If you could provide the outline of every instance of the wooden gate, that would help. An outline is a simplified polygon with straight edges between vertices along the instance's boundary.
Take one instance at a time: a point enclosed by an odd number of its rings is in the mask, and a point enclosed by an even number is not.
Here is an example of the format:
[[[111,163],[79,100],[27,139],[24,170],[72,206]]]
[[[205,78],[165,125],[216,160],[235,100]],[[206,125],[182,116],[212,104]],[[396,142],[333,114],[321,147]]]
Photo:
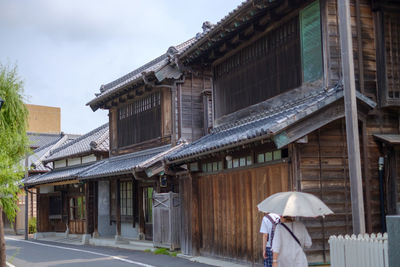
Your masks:
[[[167,193],[155,193],[153,199],[153,242],[154,246],[159,247],[165,247],[175,251],[176,248],[180,248],[180,203],[179,194],[171,192]]]
[[[84,230],[86,218],[86,200],[85,196],[74,196],[69,198],[69,230],[71,234],[83,234],[85,229]]]
[[[257,204],[267,197],[274,193],[284,191],[288,191],[289,187],[288,179],[289,175],[288,163],[279,163],[279,164],[257,167],[249,169],[221,173],[211,175],[201,176],[197,179],[199,207],[198,218],[193,219],[198,221],[199,229],[199,240],[194,239],[194,242],[199,242],[198,246],[200,250],[200,254],[239,259],[248,262],[262,262],[262,236],[259,232],[261,221],[264,214],[257,210]]]

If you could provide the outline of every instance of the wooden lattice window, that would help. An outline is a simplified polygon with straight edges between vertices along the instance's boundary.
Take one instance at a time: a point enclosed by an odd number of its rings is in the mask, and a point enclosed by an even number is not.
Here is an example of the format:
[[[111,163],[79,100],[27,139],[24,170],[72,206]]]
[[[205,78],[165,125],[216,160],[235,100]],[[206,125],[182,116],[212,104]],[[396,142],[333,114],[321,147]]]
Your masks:
[[[264,36],[215,65],[214,70],[215,106],[215,119],[238,110],[260,102],[299,86],[304,82],[312,82],[321,78],[323,73],[320,10],[319,1],[315,1],[301,10],[299,14],[268,33]]]
[[[386,70],[387,94],[388,101],[395,100],[400,102],[400,14],[388,13],[384,15],[385,25],[385,48]]]
[[[118,111],[118,135],[118,146],[122,147],[153,139],[161,136],[161,96],[160,92],[155,92],[126,105],[122,106]]]
[[[243,48],[214,67],[214,83],[216,104],[215,105],[215,117],[217,118],[243,108],[263,101],[269,98],[296,87],[300,85],[302,78],[300,48],[299,25],[299,18],[295,17],[248,46]]]
[[[133,199],[132,182],[121,182],[120,185],[120,202],[121,216],[132,216],[133,214]]]

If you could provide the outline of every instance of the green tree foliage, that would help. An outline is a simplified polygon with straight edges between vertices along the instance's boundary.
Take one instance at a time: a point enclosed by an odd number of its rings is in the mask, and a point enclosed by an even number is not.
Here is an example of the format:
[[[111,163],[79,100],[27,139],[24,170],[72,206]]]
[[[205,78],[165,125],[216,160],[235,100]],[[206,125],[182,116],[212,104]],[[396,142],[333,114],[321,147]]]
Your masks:
[[[16,68],[11,68],[0,64],[0,97],[5,101],[0,112],[0,201],[0,205],[10,221],[14,221],[17,209],[17,194],[20,190],[20,184],[21,180],[24,175],[24,168],[20,161],[25,157],[28,150],[28,139],[26,134],[27,126],[27,116],[28,112],[23,101],[23,84],[17,74]]]

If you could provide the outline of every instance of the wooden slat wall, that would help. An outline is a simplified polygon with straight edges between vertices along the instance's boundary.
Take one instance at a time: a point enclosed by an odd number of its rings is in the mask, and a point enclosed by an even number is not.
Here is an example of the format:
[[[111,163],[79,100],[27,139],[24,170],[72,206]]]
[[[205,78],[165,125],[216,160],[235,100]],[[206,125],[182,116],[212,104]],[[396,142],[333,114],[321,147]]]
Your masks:
[[[181,112],[180,116],[181,126],[180,132],[182,137],[190,142],[191,142],[203,136],[204,131],[203,128],[204,123],[203,102],[203,97],[201,92],[206,89],[211,89],[211,84],[209,78],[204,78],[201,73],[199,76],[190,73],[185,76],[185,82],[180,87],[180,100]]]
[[[376,99],[376,57],[375,38],[373,14],[370,1],[366,0],[359,0],[360,4],[360,18],[361,28],[363,68],[364,72],[363,81],[365,93],[369,94]],[[327,2],[327,10],[322,12],[327,12],[328,31],[327,36],[328,49],[329,53],[328,58],[329,83],[331,86],[336,84],[340,80],[341,74],[340,47],[338,28],[337,0],[321,0]],[[361,86],[360,84],[358,54],[357,26],[356,21],[355,0],[351,0],[351,13],[352,21],[353,43],[353,49],[356,83],[356,87],[359,91]]]
[[[192,179],[187,175],[182,176],[184,177],[180,177],[179,189],[181,200],[181,234],[180,232],[181,240],[181,249],[184,254],[189,255],[193,255],[192,242],[192,229],[191,231],[192,223]]]
[[[300,167],[300,191],[314,194],[326,203],[335,213],[323,219],[309,219],[305,220],[309,232],[313,240],[312,248],[308,250],[307,254],[310,262],[324,262],[329,261],[329,245],[327,241],[330,235],[337,234],[352,234],[352,228],[350,190],[349,178],[347,164],[347,150],[344,124],[343,120],[338,120],[321,129],[316,131],[308,136],[308,144],[298,144]]]
[[[47,195],[41,194],[40,194],[38,199],[39,199],[38,207],[39,211],[39,215],[38,222],[37,227],[38,225],[38,232],[46,232],[50,231],[49,226],[48,209],[49,211],[49,199]]]
[[[199,212],[193,215],[193,220],[200,222],[199,237],[198,244],[201,254],[226,258],[233,258],[242,261],[260,263],[262,262],[262,235],[259,233],[260,225],[263,215],[257,209],[257,204],[270,195],[277,192],[288,190],[288,163],[281,163],[273,165],[259,167],[250,169],[227,172],[194,178],[193,182],[198,184],[193,187],[198,186]]]
[[[379,156],[384,156],[385,151],[381,151],[379,148],[379,143],[374,139],[373,134],[399,134],[399,123],[398,114],[395,112],[386,111],[381,113],[371,114],[368,116],[367,127],[368,138],[369,160],[370,171],[372,180],[371,188],[370,190],[372,198],[372,205],[374,206],[374,210],[377,210],[375,214],[372,214],[373,224],[373,231],[377,232],[381,230],[380,220],[379,201],[379,191],[378,168],[378,160]],[[395,207],[390,207],[390,202],[388,198],[385,199],[388,213],[392,213]],[[385,186],[386,196],[389,197],[390,187],[390,181],[386,181],[388,182]],[[388,160],[389,159],[385,158],[385,168],[389,167],[388,166]],[[390,172],[388,169],[385,169],[385,175]],[[398,164],[397,169],[399,173],[399,166]]]
[[[347,155],[347,150],[344,119],[340,119],[308,135],[308,144],[296,144],[299,153],[300,169],[299,177],[300,181],[301,191],[312,193],[323,200],[335,213],[335,215],[328,216],[324,219],[312,220],[305,220],[308,229],[313,239],[313,247],[307,252],[310,262],[316,262],[329,261],[329,245],[327,241],[330,235],[345,234],[352,234],[351,202]],[[369,188],[365,188],[365,175],[363,172],[364,198],[364,205],[366,189],[368,190],[371,198],[369,206],[365,206],[365,210],[370,209],[371,215],[371,226],[372,232],[381,232],[378,167],[378,159],[381,155],[378,144],[373,137],[373,133],[391,133],[396,132],[397,123],[395,121],[396,116],[387,114],[384,116],[370,116],[367,122],[368,154],[368,160],[366,168],[370,175]],[[361,152],[363,154],[363,148],[360,144]],[[362,161],[362,165],[366,164]]]

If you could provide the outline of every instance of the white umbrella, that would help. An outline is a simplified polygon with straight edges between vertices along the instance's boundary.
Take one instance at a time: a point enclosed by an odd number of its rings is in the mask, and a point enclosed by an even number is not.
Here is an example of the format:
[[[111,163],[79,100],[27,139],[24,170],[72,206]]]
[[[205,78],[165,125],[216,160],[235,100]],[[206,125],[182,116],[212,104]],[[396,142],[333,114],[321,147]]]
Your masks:
[[[291,192],[282,192],[274,194],[267,198],[257,205],[259,211],[267,213],[269,212],[278,214],[284,216],[289,216],[296,217],[294,216],[311,217],[324,216],[329,214],[333,214],[333,211],[328,208],[320,199],[315,196],[311,194],[299,192],[289,191]]]

